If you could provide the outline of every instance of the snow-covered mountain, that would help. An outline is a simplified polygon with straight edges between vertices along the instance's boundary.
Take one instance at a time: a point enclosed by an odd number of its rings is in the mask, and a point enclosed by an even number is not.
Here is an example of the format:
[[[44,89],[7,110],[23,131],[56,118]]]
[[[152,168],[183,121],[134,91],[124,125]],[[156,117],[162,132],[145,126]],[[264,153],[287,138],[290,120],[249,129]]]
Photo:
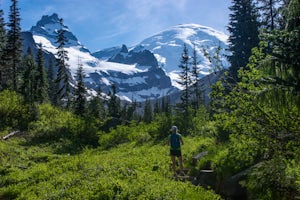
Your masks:
[[[100,89],[104,92],[108,92],[111,88],[112,84],[116,84],[117,88],[117,95],[122,98],[129,101],[134,100],[139,101],[143,101],[147,99],[153,99],[178,92],[179,88],[177,84],[179,68],[180,57],[183,51],[183,44],[186,44],[190,55],[191,55],[195,46],[197,53],[199,64],[198,66],[203,76],[207,75],[212,71],[212,67],[208,59],[204,56],[203,49],[213,55],[218,47],[222,49],[220,53],[223,67],[227,68],[229,65],[225,58],[227,46],[227,36],[223,33],[208,27],[192,24],[177,25],[154,35],[131,47],[124,45],[117,47],[111,47],[91,54],[89,50],[84,46],[80,42],[67,26],[59,23],[60,20],[57,14],[43,16],[29,32],[25,32],[23,37],[26,39],[22,42],[27,46],[34,47],[41,43],[46,55],[53,59],[57,51],[57,46],[56,41],[57,31],[62,27],[66,32],[67,42],[65,48],[68,52],[70,71],[74,79],[78,66],[82,65],[86,76],[85,81],[86,85],[91,91]]]
[[[108,92],[111,88],[112,83],[117,85],[117,94],[122,98],[129,101],[134,100],[139,101],[143,101],[148,98],[151,99],[161,97],[172,93],[177,90],[171,83],[171,79],[167,75],[164,70],[157,65],[157,61],[152,53],[148,51],[142,51],[150,58],[151,56],[154,64],[148,65],[146,61],[142,64],[138,64],[128,59],[126,64],[118,63],[113,60],[113,62],[106,61],[97,58],[90,53],[88,49],[84,47],[66,25],[61,26],[59,22],[59,18],[57,14],[50,15],[52,16],[44,15],[36,25],[32,27],[30,31],[36,45],[41,43],[44,50],[55,55],[57,51],[56,37],[58,29],[63,28],[66,32],[67,42],[65,48],[68,53],[70,70],[74,78],[79,65],[82,65],[86,75],[85,82],[88,88],[96,90],[100,87],[104,92]],[[115,54],[120,53],[118,49],[113,53]],[[138,55],[136,54],[134,59],[138,60]],[[117,57],[113,58],[109,56],[111,60]]]
[[[179,69],[178,66],[180,62],[180,57],[183,51],[183,44],[186,44],[190,56],[192,55],[194,47],[197,53],[197,57],[199,64],[200,73],[204,76],[212,72],[213,70],[208,58],[204,56],[203,48],[213,56],[215,53],[217,48],[221,46],[220,56],[223,68],[228,68],[229,64],[225,56],[229,54],[226,50],[227,48],[227,42],[228,36],[221,32],[215,30],[209,27],[202,26],[197,24],[184,24],[175,26],[154,35],[144,40],[138,44],[130,48],[129,47],[129,52],[140,52],[146,50],[148,50],[153,53],[157,60],[159,65],[164,69],[172,81],[172,85],[178,87],[176,80],[178,80],[178,73]],[[106,49],[93,53],[94,56],[100,59],[108,59],[117,55],[121,51],[122,47],[114,47],[112,48]]]

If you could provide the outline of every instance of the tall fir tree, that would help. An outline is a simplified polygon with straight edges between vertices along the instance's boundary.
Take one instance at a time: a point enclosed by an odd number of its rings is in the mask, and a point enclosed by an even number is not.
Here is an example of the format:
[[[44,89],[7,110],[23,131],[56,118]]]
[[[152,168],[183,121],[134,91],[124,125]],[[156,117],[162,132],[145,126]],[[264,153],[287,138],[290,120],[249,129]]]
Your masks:
[[[78,67],[77,71],[76,76],[77,81],[76,86],[74,90],[74,110],[77,115],[84,116],[86,113],[86,95],[87,93],[84,81],[84,78],[85,76],[82,65],[79,60],[78,62]]]
[[[0,92],[4,87],[5,89],[5,81],[4,83],[5,77],[5,62],[4,57],[6,45],[6,33],[4,17],[4,13],[2,9],[0,9]]]
[[[154,104],[154,107],[153,112],[154,116],[160,113],[161,111],[159,101],[157,98]]]
[[[36,85],[37,69],[33,54],[31,48],[29,47],[25,56],[24,57],[23,65],[24,69],[22,79],[21,89],[21,93],[24,97],[24,100],[28,103],[34,103],[36,100],[36,96],[37,92],[36,89]]]
[[[7,33],[7,42],[5,58],[6,66],[7,68],[4,70],[7,72],[8,76],[8,80],[5,80],[9,88],[18,91],[18,78],[20,70],[22,58],[22,44],[21,31],[20,20],[21,22],[20,14],[18,6],[18,1],[16,0],[12,0],[12,4],[10,7],[9,20],[8,27],[9,29]]]
[[[300,108],[300,41],[300,0],[290,0],[288,7],[288,12],[286,16],[287,21],[284,34],[283,35],[284,37],[279,38],[277,42],[281,45],[277,48],[282,52],[276,55],[287,65],[282,69],[286,72],[289,71],[290,75],[286,76],[288,80],[293,86],[297,94],[298,98],[298,105]]]
[[[117,95],[117,88],[116,84],[113,84],[112,87],[112,92],[109,93],[110,98],[108,102],[108,112],[109,116],[113,118],[118,119],[120,118],[120,112],[121,110],[120,101],[117,96],[116,93]]]
[[[162,113],[166,113],[167,116],[170,116],[172,112],[171,105],[171,101],[170,96],[163,96],[161,100],[161,111]]]
[[[44,103],[48,101],[49,100],[48,91],[49,86],[45,69],[45,63],[43,53],[42,44],[39,44],[39,46],[37,56],[37,68],[36,87],[36,94],[37,102],[42,103]]]
[[[151,101],[148,99],[147,98],[145,103],[144,110],[144,114],[143,118],[144,122],[149,123],[153,120],[153,114],[152,110]]]
[[[238,70],[242,67],[246,67],[249,57],[250,57],[252,48],[258,45],[259,40],[258,36],[259,34],[258,27],[259,29],[259,24],[257,20],[258,14],[256,9],[254,5],[251,0],[232,0],[232,6],[229,8],[231,12],[230,16],[230,20],[229,24],[227,28],[229,32],[229,50],[232,52],[228,59],[231,65],[230,69],[229,69],[231,77],[236,81],[238,80]]]
[[[192,90],[193,96],[193,101],[192,103],[195,110],[197,110],[203,102],[201,94],[200,85],[199,86],[200,76],[200,72],[198,66],[199,63],[197,53],[195,43],[193,46],[193,51],[192,60],[191,65],[192,63],[192,80],[193,92]]]
[[[136,111],[137,105],[136,99],[135,101],[134,99],[132,103],[125,103],[122,107],[122,112],[121,117],[123,122],[127,122],[127,123],[131,121],[132,120],[136,120],[139,118],[136,118],[136,113],[137,115]]]
[[[182,89],[180,98],[181,100],[176,106],[176,118],[175,122],[185,134],[189,133],[190,127],[191,129],[191,118],[193,113],[191,109],[192,105],[192,82],[191,75],[192,73],[190,67],[190,58],[188,52],[188,50],[186,44],[184,44],[183,51],[181,58],[179,67],[181,70],[179,76],[179,81],[176,82],[181,86]]]
[[[106,111],[104,106],[104,102],[102,94],[102,92],[101,88],[99,88],[95,97],[92,97],[90,101],[88,101],[88,107],[87,112],[88,112],[87,116],[90,117],[94,118],[98,120],[105,121],[106,117]]]
[[[49,86],[48,89],[48,94],[50,102],[54,105],[55,105],[56,93],[55,81],[54,70],[54,64],[52,59],[49,59],[48,66],[47,74],[48,86]]]
[[[300,4],[299,0],[290,0],[288,5],[287,7],[288,11],[286,15],[286,19],[287,21],[286,26],[286,30],[292,32],[292,31],[299,31],[300,27]],[[298,32],[298,36],[299,36],[299,32]]]
[[[56,98],[57,98],[55,103],[60,106],[64,106],[68,109],[70,108],[71,100],[71,96],[70,92],[71,92],[70,84],[69,65],[68,66],[67,62],[69,59],[67,53],[68,55],[67,49],[66,51],[65,47],[67,40],[65,33],[66,32],[63,26],[63,19],[60,19],[60,28],[58,31],[57,39],[56,43],[58,44],[57,51],[56,66],[57,64],[58,69],[56,78],[55,82],[57,91],[56,92]]]
[[[179,79],[177,82],[182,88],[181,98],[181,102],[178,106],[178,108],[182,111],[186,113],[188,112],[188,108],[191,104],[191,88],[192,82],[191,77],[190,66],[190,58],[188,52],[188,50],[186,44],[184,44],[183,49],[183,53],[182,53],[179,67],[181,70],[179,75]]]
[[[280,28],[281,15],[280,14],[280,9],[283,3],[284,3],[283,0],[257,0],[258,10],[260,14],[261,22],[261,26],[269,30],[272,30]]]

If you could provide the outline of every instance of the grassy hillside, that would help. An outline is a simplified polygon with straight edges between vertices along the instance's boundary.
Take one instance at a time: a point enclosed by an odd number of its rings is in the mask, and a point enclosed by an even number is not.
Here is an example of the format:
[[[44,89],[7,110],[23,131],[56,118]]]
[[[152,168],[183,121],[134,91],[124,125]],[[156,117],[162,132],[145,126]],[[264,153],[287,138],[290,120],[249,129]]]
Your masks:
[[[107,150],[101,150],[101,148],[85,149],[81,152],[73,155],[67,154],[57,154],[57,149],[66,142],[31,145],[28,144],[25,138],[12,138],[5,141],[0,141],[0,159],[1,163],[0,172],[0,199],[112,199],[211,199],[220,199],[220,197],[211,191],[204,190],[203,188],[195,186],[188,182],[177,181],[171,178],[172,172],[170,159],[168,155],[168,148],[164,143],[158,144],[147,143],[143,145],[137,145],[134,143],[129,143]],[[200,139],[192,138],[185,138],[185,144],[183,148],[185,163],[196,150],[199,143],[201,143]]]

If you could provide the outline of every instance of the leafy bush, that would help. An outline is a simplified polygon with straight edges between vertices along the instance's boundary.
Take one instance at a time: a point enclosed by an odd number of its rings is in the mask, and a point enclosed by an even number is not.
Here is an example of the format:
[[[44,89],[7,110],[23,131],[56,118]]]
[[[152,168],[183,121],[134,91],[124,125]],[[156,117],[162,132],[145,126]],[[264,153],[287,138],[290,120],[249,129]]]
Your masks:
[[[152,135],[157,135],[157,127],[152,123],[153,124],[149,124],[141,123],[137,124],[133,121],[130,125],[120,125],[115,128],[116,129],[111,129],[109,133],[103,133],[105,132],[100,133],[99,140],[99,144],[101,147],[106,149],[109,148],[117,146],[117,145],[129,142],[136,142],[136,144],[142,144],[152,139]]]
[[[214,138],[218,135],[218,130],[215,121],[207,121],[203,124],[194,122],[195,126],[194,131],[192,134],[194,136],[198,136]]]
[[[299,174],[299,165],[295,161],[289,162],[281,156],[277,157],[267,161],[264,161],[256,165],[250,172],[247,181],[243,182],[243,185],[247,187],[249,193],[253,199],[297,199],[299,196]]]
[[[58,141],[60,139],[67,139],[83,144],[87,144],[96,145],[98,140],[97,133],[98,129],[94,123],[93,125],[93,121],[87,121],[75,115],[70,112],[59,109],[48,104],[44,104],[39,106],[39,112],[40,116],[38,120],[35,121],[30,124],[30,133],[34,140],[44,141],[48,142],[52,140]]]
[[[40,118],[36,121],[32,123],[31,124],[30,129],[31,127],[31,134],[33,137],[45,139],[50,139],[54,140],[60,138],[70,138],[78,133],[83,126],[82,127],[83,122],[77,117],[71,113],[52,106],[48,104],[44,104],[39,106]]]
[[[263,149],[261,149],[260,143],[256,139],[247,137],[244,135],[235,136],[237,135],[231,137],[231,142],[226,145],[226,148],[218,151],[214,161],[214,168],[217,172],[221,179],[226,177],[242,171],[256,164],[261,156]]]
[[[157,127],[157,131],[152,134],[151,136],[157,141],[159,141],[166,138],[169,135],[171,126],[173,125],[172,121],[172,117],[167,115],[166,113],[163,113],[159,115],[158,114],[155,116],[155,120],[151,123],[151,125]]]
[[[23,99],[14,92],[9,90],[5,90],[1,92],[0,93],[0,130],[3,130],[7,128],[25,130],[27,130],[28,124],[35,119],[38,114],[37,111],[35,104],[30,105],[30,104],[25,105],[24,103],[23,105]]]

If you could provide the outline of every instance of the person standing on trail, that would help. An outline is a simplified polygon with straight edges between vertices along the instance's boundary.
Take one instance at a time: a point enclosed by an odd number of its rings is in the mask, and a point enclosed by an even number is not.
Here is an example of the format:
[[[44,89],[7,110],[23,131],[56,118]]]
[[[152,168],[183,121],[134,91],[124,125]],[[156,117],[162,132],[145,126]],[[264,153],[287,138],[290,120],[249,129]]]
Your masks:
[[[178,157],[180,169],[180,174],[183,174],[183,163],[181,151],[181,145],[183,145],[184,144],[182,138],[181,134],[178,133],[178,130],[176,126],[172,126],[171,131],[172,132],[169,136],[168,138],[168,142],[167,142],[170,147],[170,155],[171,157],[174,174],[175,176],[176,174],[176,157]]]

